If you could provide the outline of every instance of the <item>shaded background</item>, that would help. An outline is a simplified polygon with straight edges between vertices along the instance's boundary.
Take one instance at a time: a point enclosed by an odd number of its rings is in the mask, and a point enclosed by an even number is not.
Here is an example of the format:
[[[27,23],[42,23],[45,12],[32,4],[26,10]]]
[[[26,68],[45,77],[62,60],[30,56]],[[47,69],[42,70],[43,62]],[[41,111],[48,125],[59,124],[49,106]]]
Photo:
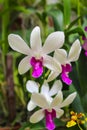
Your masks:
[[[87,1],[85,0],[56,0],[54,1],[48,0],[0,0],[0,127],[4,129],[3,127],[9,127],[22,130],[26,129],[29,130],[35,130],[40,128],[40,130],[44,129],[44,120],[40,123],[34,124],[33,125],[29,123],[29,118],[32,113],[28,112],[26,108],[27,108],[27,102],[28,102],[30,98],[30,94],[26,91],[26,81],[33,78],[31,76],[31,71],[23,75],[19,75],[18,70],[18,64],[21,59],[24,56],[16,52],[12,51],[8,44],[8,40],[7,39],[9,34],[12,33],[19,34],[27,43],[29,46],[29,40],[31,31],[36,25],[40,26],[41,30],[42,40],[44,44],[45,39],[48,35],[50,33],[54,31],[64,31],[66,37],[64,47],[68,51],[73,42],[76,38],[79,38],[81,42],[81,46],[84,42],[82,39],[82,35],[87,36],[87,34],[84,30],[84,27],[87,26]],[[61,119],[55,121],[58,128],[55,129],[61,130],[66,129],[66,123],[69,119],[69,111],[73,109],[74,111],[87,113],[87,58],[84,54],[83,48],[79,59],[76,63],[73,63],[73,70],[70,76],[73,80],[73,84],[69,87],[64,84],[63,93],[64,91],[64,97],[65,97],[70,93],[76,90],[78,94],[74,102],[67,108],[65,108],[65,113]],[[43,78],[38,78],[40,79],[33,79],[41,83],[43,82]],[[71,130],[75,129],[78,130],[77,126],[73,127],[69,129]],[[81,126],[85,129],[87,129],[87,125],[83,126]],[[49,83],[53,85],[53,82]]]

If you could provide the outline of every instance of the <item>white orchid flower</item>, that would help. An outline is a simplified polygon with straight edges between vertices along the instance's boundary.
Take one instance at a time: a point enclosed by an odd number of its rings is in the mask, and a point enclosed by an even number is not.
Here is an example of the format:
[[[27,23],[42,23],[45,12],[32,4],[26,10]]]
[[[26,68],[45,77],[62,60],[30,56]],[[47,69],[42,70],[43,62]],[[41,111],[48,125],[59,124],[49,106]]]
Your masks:
[[[63,101],[63,94],[61,90],[59,90],[57,95],[53,98],[50,96],[48,95],[50,94],[43,94],[45,95],[38,93],[36,93],[36,92],[32,94],[31,98],[32,102],[34,102],[37,106],[41,108],[42,109],[40,109],[33,114],[30,118],[30,122],[32,123],[36,123],[43,119],[45,116],[46,124],[46,128],[49,130],[53,130],[55,129],[55,125],[53,121],[54,118],[59,118],[63,115],[64,111],[63,109],[62,111],[62,108],[72,103],[76,96],[76,92],[75,92],[71,94]]]
[[[54,57],[56,60],[57,61],[61,64],[62,69],[61,78],[63,81],[64,82],[69,85],[72,83],[72,80],[70,79],[68,74],[70,74],[68,73],[72,71],[71,61],[72,62],[74,62],[78,60],[81,50],[80,40],[79,42],[78,38],[72,45],[70,49],[69,54],[67,54],[67,52],[63,49],[59,49],[55,50]],[[58,76],[57,71],[57,66],[55,71],[51,71],[50,75],[49,76],[47,81],[50,81],[54,79]]]
[[[29,48],[29,47],[22,38],[18,35],[14,34],[10,34],[8,37],[8,41],[10,46],[13,50],[17,51],[26,55],[25,58],[23,58],[19,64],[18,69],[18,70],[20,74],[24,74],[26,72],[32,67],[33,70],[32,75],[35,78],[37,78],[41,76],[43,72],[43,66],[44,66],[51,70],[54,70],[55,61],[52,57],[47,55],[48,54],[52,52],[61,47],[62,47],[62,46],[64,42],[64,33],[60,31],[54,32],[49,35],[46,40],[42,48],[42,43],[40,33],[40,28],[37,26],[36,26],[31,33],[30,38],[30,47],[32,48]],[[61,67],[59,63],[58,65],[58,73],[62,72],[61,71]]]
[[[52,89],[48,89],[50,88],[46,81],[44,83],[41,88],[41,89],[40,93],[44,95],[54,96],[54,95],[58,93],[59,90],[62,90],[62,84],[60,80],[56,80],[51,88]],[[39,88],[40,90],[39,86],[40,85],[35,82],[36,81],[29,80],[28,82],[27,80],[26,86],[26,90],[27,88],[28,92],[32,93],[37,92],[35,93],[39,93]],[[32,102],[32,101],[31,99],[28,103],[27,107],[28,111],[32,111],[36,106],[36,104]]]

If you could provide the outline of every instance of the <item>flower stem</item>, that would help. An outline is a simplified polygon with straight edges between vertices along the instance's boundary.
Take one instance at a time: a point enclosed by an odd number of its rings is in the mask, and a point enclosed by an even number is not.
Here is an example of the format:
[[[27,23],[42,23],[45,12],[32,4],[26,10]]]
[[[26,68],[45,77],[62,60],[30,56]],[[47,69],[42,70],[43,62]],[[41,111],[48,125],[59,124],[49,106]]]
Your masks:
[[[78,0],[77,3],[77,14],[79,18],[80,15],[80,0]],[[81,17],[78,21],[78,25],[81,26]],[[82,44],[82,36],[80,36],[80,40]]]
[[[4,15],[2,15],[2,41],[4,41],[2,44],[2,61],[4,74],[6,77],[6,69],[5,60],[5,56],[8,51],[7,37],[8,33],[9,17],[10,17],[9,4],[9,0],[4,0],[3,3],[4,7],[3,5]]]
[[[77,121],[77,124],[80,130],[83,130],[81,127]]]
[[[78,0],[77,3],[77,14],[79,18],[80,15],[80,1]],[[81,19],[78,20],[78,25],[81,26]]]

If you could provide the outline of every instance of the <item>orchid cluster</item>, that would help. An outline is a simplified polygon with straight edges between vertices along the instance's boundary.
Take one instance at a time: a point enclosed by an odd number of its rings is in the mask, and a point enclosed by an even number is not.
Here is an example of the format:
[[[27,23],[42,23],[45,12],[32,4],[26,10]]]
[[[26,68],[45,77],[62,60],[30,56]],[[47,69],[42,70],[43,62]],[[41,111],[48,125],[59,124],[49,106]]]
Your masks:
[[[67,106],[72,103],[76,96],[76,92],[74,92],[67,97],[67,98],[63,100],[63,92],[62,88],[63,86],[62,82],[67,83],[65,84],[69,85],[72,83],[72,79],[69,76],[69,74],[72,70],[72,62],[74,62],[78,60],[81,50],[80,41],[77,39],[72,45],[68,53],[68,55],[66,50],[61,48],[63,46],[65,38],[64,32],[60,31],[57,31],[50,34],[45,41],[45,42],[42,47],[42,44],[40,32],[40,28],[37,26],[36,26],[31,33],[30,38],[30,47],[26,44],[24,40],[18,35],[14,34],[10,34],[8,37],[9,44],[12,49],[23,54],[25,54],[25,57],[23,58],[19,64],[18,69],[19,73],[22,74],[26,73],[27,71],[31,69],[32,71],[32,77],[37,78],[41,77],[44,72],[44,68],[46,67],[48,71],[49,72],[47,76],[44,80],[43,84],[41,85],[38,83],[29,79],[26,84],[26,87],[29,93],[31,93],[31,98],[27,106],[28,111],[32,111],[33,110],[37,107],[39,108],[30,118],[30,122],[32,123],[36,123],[40,121],[45,117],[46,127],[49,130],[54,130],[56,126],[55,127],[54,119],[56,118],[60,118],[64,113],[63,107]],[[55,81],[52,87],[49,86],[49,82],[53,80],[55,80]],[[62,79],[57,80],[58,77]],[[50,55],[51,52],[54,55]]]

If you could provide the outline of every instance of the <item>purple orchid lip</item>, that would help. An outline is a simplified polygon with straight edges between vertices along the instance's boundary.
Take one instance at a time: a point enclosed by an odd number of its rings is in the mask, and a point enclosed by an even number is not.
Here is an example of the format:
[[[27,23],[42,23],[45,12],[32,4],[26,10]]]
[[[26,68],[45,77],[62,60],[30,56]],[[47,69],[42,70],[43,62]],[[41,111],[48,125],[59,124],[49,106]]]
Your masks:
[[[56,112],[53,108],[51,112],[50,112],[47,110],[45,110],[46,123],[46,128],[49,130],[54,130],[56,126],[55,125],[53,121],[54,118],[56,118]]]
[[[84,40],[85,42],[86,38],[85,36],[84,36],[82,36],[82,40]]]
[[[85,35],[83,35],[82,38],[82,40],[87,41],[87,39]],[[84,28],[85,32],[87,32],[87,26]]]
[[[35,78],[37,78],[41,76],[43,72],[43,57],[39,58],[41,59],[37,59],[34,57],[32,57],[30,61],[30,63],[32,67],[33,71],[32,72],[32,76]]]
[[[87,33],[87,25],[84,29]]]
[[[68,74],[70,74],[68,73],[72,71],[72,66],[69,64],[65,64],[67,65],[62,65],[62,70],[61,77],[62,81],[68,85],[70,85],[72,82],[72,80],[70,79]]]
[[[87,51],[85,51],[85,56],[87,56]]]
[[[84,39],[84,44],[82,46],[83,49],[86,50],[87,50],[87,37],[85,41]]]
[[[69,85],[73,82],[72,81],[68,76],[67,74],[63,73],[61,75],[62,81],[68,85]]]

